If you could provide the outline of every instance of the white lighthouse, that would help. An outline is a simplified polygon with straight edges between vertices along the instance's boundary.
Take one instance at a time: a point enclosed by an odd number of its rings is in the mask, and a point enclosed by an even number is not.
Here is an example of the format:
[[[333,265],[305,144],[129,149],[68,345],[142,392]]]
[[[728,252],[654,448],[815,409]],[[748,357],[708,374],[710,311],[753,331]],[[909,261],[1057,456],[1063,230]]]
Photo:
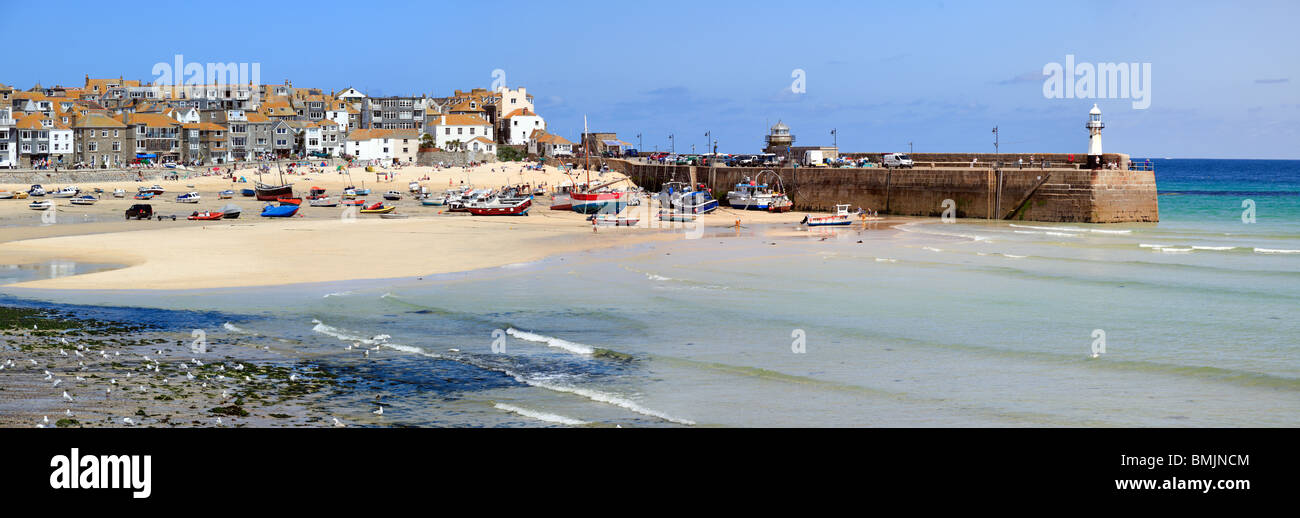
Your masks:
[[[1095,103],[1089,113],[1089,119],[1086,125],[1090,135],[1087,164],[1089,169],[1094,169],[1102,167],[1102,150],[1101,131],[1104,127],[1104,123],[1101,120],[1101,111]]]

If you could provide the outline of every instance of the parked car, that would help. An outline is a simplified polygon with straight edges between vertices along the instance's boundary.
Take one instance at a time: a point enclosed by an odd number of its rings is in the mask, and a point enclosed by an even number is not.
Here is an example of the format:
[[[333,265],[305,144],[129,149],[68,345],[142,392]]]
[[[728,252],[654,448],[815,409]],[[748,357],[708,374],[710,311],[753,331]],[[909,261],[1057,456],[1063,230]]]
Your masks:
[[[140,220],[153,218],[153,210],[151,204],[134,204],[125,211],[125,217],[127,220],[134,219]]]
[[[909,155],[901,153],[887,153],[882,155],[882,163],[885,167],[894,168],[913,168],[913,161]]]

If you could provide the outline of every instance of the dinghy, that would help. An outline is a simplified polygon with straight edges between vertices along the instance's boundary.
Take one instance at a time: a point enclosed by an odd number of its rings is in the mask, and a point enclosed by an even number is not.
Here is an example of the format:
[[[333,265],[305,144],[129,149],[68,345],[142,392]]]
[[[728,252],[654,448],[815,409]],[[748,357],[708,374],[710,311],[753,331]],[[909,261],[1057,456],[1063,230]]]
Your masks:
[[[808,227],[829,226],[847,226],[852,224],[851,214],[847,211],[850,205],[846,204],[837,204],[835,213],[829,216],[815,217],[808,215],[800,222]]]
[[[218,199],[232,199],[234,194],[234,190],[223,190],[218,193]]]
[[[382,202],[379,202],[370,206],[362,208],[359,212],[365,214],[384,214],[389,213],[395,210],[396,206],[387,206],[386,208]]]
[[[314,199],[309,200],[309,205],[313,207],[338,207],[338,202],[332,199],[327,196],[322,196]]]
[[[242,213],[242,209],[238,206],[233,204],[227,204],[221,208],[223,215],[223,219],[237,219],[240,215]]]
[[[278,206],[266,205],[263,209],[261,216],[266,217],[293,217],[299,209],[299,205],[284,205]]]
[[[222,219],[224,215],[222,212],[210,211],[205,211],[203,212],[195,212],[188,217],[189,220],[206,220],[204,221],[218,220]]]
[[[49,209],[53,207],[53,202],[49,200],[41,200],[29,203],[29,208],[33,210],[45,210]]]

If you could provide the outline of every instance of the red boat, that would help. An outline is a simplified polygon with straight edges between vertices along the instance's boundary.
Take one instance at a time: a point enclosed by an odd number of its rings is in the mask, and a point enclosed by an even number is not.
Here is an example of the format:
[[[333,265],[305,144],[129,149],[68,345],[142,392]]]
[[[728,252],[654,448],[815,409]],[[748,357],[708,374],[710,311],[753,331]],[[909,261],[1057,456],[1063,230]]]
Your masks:
[[[282,204],[301,205],[302,199],[298,198],[279,198],[276,200]]]
[[[356,199],[354,200],[345,200],[340,203],[346,206],[352,205],[359,206],[364,206],[366,200],[362,199]]]
[[[481,216],[512,215],[527,215],[527,212],[531,205],[531,199],[526,199],[522,201],[514,204],[506,204],[500,203],[495,200],[486,203],[466,206],[466,210],[474,215]]]
[[[225,214],[221,212],[211,211],[206,211],[202,212],[195,212],[187,218],[190,220],[221,220]]]
[[[327,189],[312,186],[309,192],[308,200],[313,200],[323,198]]]

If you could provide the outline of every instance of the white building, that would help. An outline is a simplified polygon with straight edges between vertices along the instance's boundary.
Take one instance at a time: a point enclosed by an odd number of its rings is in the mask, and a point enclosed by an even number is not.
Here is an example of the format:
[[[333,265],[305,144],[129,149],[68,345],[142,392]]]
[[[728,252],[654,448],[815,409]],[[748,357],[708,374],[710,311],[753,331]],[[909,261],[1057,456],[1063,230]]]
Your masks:
[[[17,168],[16,134],[13,130],[15,122],[12,116],[12,108],[8,107],[4,108],[0,108],[0,168]]]
[[[366,161],[375,160],[385,162],[414,162],[418,153],[419,139],[418,131],[413,129],[357,129],[348,134],[345,144],[345,152],[359,160]]]
[[[538,115],[525,107],[510,112],[503,117],[503,128],[507,133],[505,143],[512,145],[528,145],[529,137],[536,130],[546,131],[545,121]]]
[[[458,150],[469,149],[469,143],[477,137],[482,137],[492,140],[493,136],[491,123],[484,119],[473,115],[447,114],[438,116],[436,120],[431,121],[431,125],[425,128],[428,133],[434,136],[436,147],[445,150]]]

